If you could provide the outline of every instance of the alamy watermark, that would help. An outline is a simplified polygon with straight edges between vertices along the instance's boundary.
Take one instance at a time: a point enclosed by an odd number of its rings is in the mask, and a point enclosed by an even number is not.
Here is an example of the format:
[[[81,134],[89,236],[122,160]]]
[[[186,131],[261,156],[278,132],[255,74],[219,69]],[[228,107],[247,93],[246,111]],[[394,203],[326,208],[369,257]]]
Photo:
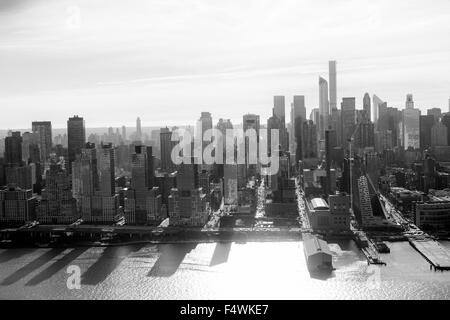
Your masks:
[[[201,164],[210,165],[217,164],[240,165],[260,165],[261,174],[266,175],[277,175],[279,168],[279,161],[280,137],[278,129],[259,129],[258,131],[252,128],[246,130],[240,129],[227,129],[224,133],[218,129],[208,129],[203,131],[200,125],[194,135],[189,131],[185,129],[177,129],[173,131],[171,140],[178,143],[172,148],[171,159],[175,165],[186,164]],[[269,139],[270,141],[270,150],[269,147]]]
[[[68,266],[66,273],[70,275],[67,279],[66,284],[68,289],[71,290],[77,290],[81,289],[81,270],[79,266],[75,265],[72,265]]]

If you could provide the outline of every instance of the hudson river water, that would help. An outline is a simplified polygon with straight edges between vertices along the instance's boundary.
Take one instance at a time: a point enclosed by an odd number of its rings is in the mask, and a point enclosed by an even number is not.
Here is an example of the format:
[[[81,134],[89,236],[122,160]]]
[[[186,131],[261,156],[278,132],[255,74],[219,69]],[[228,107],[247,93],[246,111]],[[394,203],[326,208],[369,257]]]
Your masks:
[[[366,260],[352,241],[330,244],[334,257],[335,272],[328,278],[312,278],[307,270],[301,242],[259,243],[218,243],[191,245],[146,245],[99,248],[101,247],[58,249],[0,249],[0,299],[215,299],[431,299],[450,299],[450,273],[430,271],[429,265],[407,242],[390,244],[391,253],[382,257],[388,263],[386,267],[368,266]],[[67,286],[67,267],[77,265],[81,271],[81,289],[69,290]],[[448,242],[443,245],[450,247]]]

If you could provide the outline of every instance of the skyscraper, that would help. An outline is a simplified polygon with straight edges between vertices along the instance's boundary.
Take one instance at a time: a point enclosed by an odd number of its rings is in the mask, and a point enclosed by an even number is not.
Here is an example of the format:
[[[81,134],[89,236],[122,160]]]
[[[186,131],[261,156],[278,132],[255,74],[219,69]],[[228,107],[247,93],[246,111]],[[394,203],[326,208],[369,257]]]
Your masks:
[[[431,129],[431,145],[432,147],[439,146],[448,146],[448,130],[446,126],[440,122],[436,122]]]
[[[285,97],[283,96],[274,96],[274,102],[273,115],[280,119],[280,120],[284,125],[285,123]]]
[[[329,112],[328,88],[328,84],[326,80],[319,76],[319,123],[318,121],[319,134],[318,134],[320,139],[323,140],[325,136],[324,136],[326,128],[328,128]]]
[[[202,141],[202,151],[201,149],[202,155],[206,147],[210,144],[211,140],[205,141],[203,138],[205,137],[205,133],[207,130],[211,130],[213,126],[213,122],[211,113],[207,112],[202,112],[200,118],[198,122],[200,128],[197,128],[198,132],[197,133],[197,139],[201,139],[199,140]],[[202,128],[201,129],[201,130],[198,129]]]
[[[142,135],[141,120],[139,116],[136,121],[136,135],[135,140],[137,141],[141,141],[142,139]]]
[[[440,108],[432,108],[427,110],[427,115],[433,115],[435,120],[435,122],[439,122],[442,116],[442,112]]]
[[[291,112],[291,121],[295,120],[299,115],[303,118],[303,122],[307,120],[306,115],[305,96],[301,95],[297,95],[293,97],[293,100]]]
[[[396,108],[390,108],[392,107],[386,109],[386,111],[382,118],[380,118],[378,122],[377,129],[378,135],[386,138],[390,141],[386,141],[387,145],[393,147],[399,146],[403,140],[402,136],[400,131],[402,127],[401,125],[402,121],[402,112]]]
[[[303,96],[294,96],[292,105],[291,106],[291,118],[290,137],[289,141],[290,145],[290,150],[292,154],[295,154],[297,146],[296,140],[295,137],[295,133],[296,121],[298,121],[302,122],[307,120],[306,116],[305,97]]]
[[[124,142],[127,141],[127,137],[126,128],[125,126],[122,126],[121,131],[122,139]]]
[[[336,61],[329,61],[329,89],[330,109],[332,111],[336,109],[337,109],[337,86],[336,81],[337,83],[336,66]]]
[[[376,123],[377,123],[382,115],[379,114],[379,105],[383,103],[383,102],[378,96],[374,94],[373,97],[373,106],[372,104],[373,112],[373,122]]]
[[[331,165],[332,149],[337,146],[336,132],[333,130],[326,130],[325,135],[325,149],[326,171],[326,192],[329,196],[331,193],[332,188],[331,183]]]
[[[259,159],[259,150],[260,146],[259,145],[260,123],[260,116],[253,114],[247,114],[243,116],[243,128],[244,132],[250,129],[255,130],[256,134],[257,146],[256,151],[257,153],[256,158]],[[244,167],[245,171],[244,175],[247,177],[251,176],[255,174],[259,166],[249,163],[251,158],[249,140],[246,136],[244,143],[245,161],[245,165]],[[243,168],[238,165],[238,167]],[[241,147],[243,146],[238,146]]]
[[[114,164],[114,150],[111,144],[104,144],[97,152],[95,145],[87,143],[72,165],[72,192],[74,197],[77,201],[77,209],[81,212],[83,220],[92,223],[112,223],[117,213],[118,203],[118,197],[115,193]]]
[[[314,121],[312,122],[318,126],[319,124],[320,113],[320,109],[318,108],[313,108],[311,111],[310,115],[309,120]]]
[[[53,158],[50,163],[49,168],[46,172],[46,187],[42,192],[42,198],[39,204],[38,211],[38,219],[40,222],[56,224],[61,223],[71,224],[79,218],[77,213],[76,200],[72,195],[69,175],[62,163],[59,163]]]
[[[34,163],[38,163],[40,162],[40,158],[38,142],[38,135],[35,133],[25,132],[22,136],[22,160],[26,163],[32,162]]]
[[[450,145],[450,113],[446,113],[448,114],[444,114],[441,120],[442,124],[446,126],[447,128],[447,140]]]
[[[331,110],[330,121],[329,125],[328,127],[336,133],[337,141],[338,145],[341,145],[342,131],[341,114],[341,110],[336,108],[336,109]]]
[[[236,205],[238,202],[238,166],[235,164],[225,164],[224,167],[224,203],[227,205]]]
[[[245,131],[249,129],[254,129],[257,133],[257,137],[259,137],[260,123],[260,117],[259,115],[251,114],[247,114],[243,116],[243,130]]]
[[[134,189],[145,190],[151,189],[155,185],[154,164],[154,157],[152,153],[152,147],[144,146],[134,146],[133,154],[132,152],[131,157],[131,171],[132,175],[131,186]]]
[[[218,129],[221,133],[221,137],[219,138],[218,145],[222,145],[223,149],[223,163],[225,163],[227,158],[226,157],[227,144],[229,143],[234,145],[234,141],[228,141],[226,136],[227,132],[227,130],[229,130],[233,129],[233,126],[230,119],[219,119],[218,124],[217,122],[216,129]],[[216,166],[218,170],[218,175],[219,177],[223,177],[224,173],[224,168],[223,164],[216,164]]]
[[[405,150],[409,148],[418,149],[420,148],[420,116],[421,114],[420,110],[413,108],[408,108],[403,110],[403,127],[402,125],[403,133],[403,139],[402,139]]]
[[[6,183],[14,185],[23,189],[32,189],[36,179],[36,167],[33,165],[8,166],[5,169]]]
[[[272,143],[271,138],[272,134],[272,130],[278,130],[278,131],[280,135],[280,145],[282,151],[283,149],[283,141],[281,135],[283,134],[281,134],[284,128],[280,119],[274,115],[268,119],[267,122],[267,142],[268,140],[267,147],[268,153],[271,154],[275,151],[273,150],[272,149]]]
[[[433,125],[435,124],[435,120],[433,115],[423,115],[421,116],[420,117],[420,147],[424,150],[432,146],[432,133],[431,133]]]
[[[414,105],[413,96],[412,94],[407,94],[406,99],[405,108],[408,109],[414,109]]]
[[[160,131],[160,135],[161,157],[161,169],[166,172],[171,173],[175,168],[175,166],[171,158],[171,156],[172,150],[176,143],[176,141],[171,141],[172,137],[172,133],[169,128],[165,127],[167,128],[161,128]]]
[[[314,122],[310,120],[305,122],[304,121],[302,128],[302,137],[303,147],[302,145],[303,159],[305,159],[316,158],[318,153],[317,138],[317,126],[313,123]]]
[[[154,177],[153,162],[152,147],[140,146],[134,146],[134,150],[131,154],[131,171],[132,175],[131,180],[131,189],[127,190],[125,202],[125,215],[128,223],[144,224],[152,220],[158,219],[160,217],[161,201],[162,201],[161,197],[158,193],[158,188],[154,188]]]
[[[303,160],[304,155],[303,148],[304,144],[303,129],[304,122],[305,124],[307,120],[302,119],[302,117],[298,117],[294,122],[295,123],[294,132],[295,148],[294,152],[295,156],[296,162],[297,163],[302,160]]]
[[[372,114],[371,113],[371,101],[369,93],[365,93],[363,100],[363,109],[365,112],[366,119],[369,121],[371,121]]]
[[[352,136],[354,132],[356,123],[356,111],[355,100],[354,96],[349,98],[342,98],[341,109],[342,134],[342,138],[341,140],[347,148],[347,142]]]
[[[21,133],[19,132],[12,132],[11,136],[6,137],[5,140],[5,161],[7,165],[12,166],[18,166],[22,164],[22,140]]]
[[[280,141],[281,151],[288,151],[289,149],[289,136],[286,127],[285,103],[285,97],[283,96],[275,96],[274,99],[273,117],[275,117],[279,120],[280,124],[279,128],[279,135]],[[269,144],[270,146],[270,141]]]
[[[38,122],[32,122],[32,132],[38,134],[38,138],[39,140],[38,144],[39,146],[41,159],[40,159],[42,164],[46,163],[50,155],[52,148],[52,127],[50,121],[42,121]]]
[[[69,172],[71,172],[70,170],[72,162],[76,160],[76,155],[81,154],[81,150],[85,147],[86,142],[85,125],[84,118],[76,116],[69,118],[67,122],[68,144],[68,164]]]
[[[72,192],[75,199],[80,202],[82,197],[92,197],[97,189],[98,191],[99,183],[97,168],[97,155],[95,145],[88,142],[85,146],[77,156],[71,168],[72,172]]]
[[[177,188],[171,190],[169,198],[169,207],[170,225],[202,226],[206,223],[208,212],[208,204],[206,200],[206,196],[199,186],[198,171],[198,164],[197,166],[193,160],[193,164],[184,163],[180,165],[176,179]]]
[[[99,195],[107,197],[115,195],[115,151],[111,143],[106,144],[102,144],[101,147],[98,151],[98,163],[99,185]]]
[[[357,130],[355,136],[355,142],[354,144],[356,148],[358,148],[362,149],[375,147],[375,143],[374,124],[371,122],[363,122],[358,125]]]

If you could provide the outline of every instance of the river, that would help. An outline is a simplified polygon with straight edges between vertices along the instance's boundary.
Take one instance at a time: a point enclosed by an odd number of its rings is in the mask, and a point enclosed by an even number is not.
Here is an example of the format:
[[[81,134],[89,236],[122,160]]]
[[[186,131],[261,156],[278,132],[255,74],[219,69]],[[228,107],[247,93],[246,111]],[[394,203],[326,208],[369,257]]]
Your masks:
[[[445,273],[430,271],[428,263],[406,242],[390,244],[391,254],[381,256],[387,263],[386,267],[370,266],[351,240],[330,244],[336,271],[328,277],[314,278],[308,272],[301,242],[257,243],[215,243],[191,245],[186,244],[146,245],[110,247],[15,249],[0,249],[0,299],[277,299],[450,299],[450,273]],[[81,272],[81,289],[69,289],[67,283],[69,266],[77,266]],[[449,243],[442,244],[450,248]]]

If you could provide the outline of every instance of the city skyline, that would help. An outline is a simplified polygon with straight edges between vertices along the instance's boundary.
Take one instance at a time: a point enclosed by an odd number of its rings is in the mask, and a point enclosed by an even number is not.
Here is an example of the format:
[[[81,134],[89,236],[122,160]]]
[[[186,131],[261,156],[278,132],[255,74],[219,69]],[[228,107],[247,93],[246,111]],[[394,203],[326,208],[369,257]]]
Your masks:
[[[397,2],[379,1],[367,3],[363,1],[315,2],[308,1],[275,3],[271,1],[242,4],[193,2],[181,5],[178,1],[102,5],[105,1],[32,1],[5,1],[0,7],[2,44],[0,48],[0,66],[4,71],[0,77],[0,106],[23,112],[0,119],[0,128],[18,128],[45,115],[55,128],[63,127],[69,115],[80,114],[87,119],[90,127],[133,125],[136,114],[142,117],[144,126],[177,125],[194,122],[201,111],[208,110],[217,118],[229,118],[234,122],[241,118],[241,108],[269,119],[271,107],[270,96],[285,95],[289,104],[292,96],[304,95],[308,115],[313,108],[318,108],[317,77],[321,76],[328,80],[328,67],[322,61],[337,60],[337,103],[344,97],[356,97],[356,107],[361,110],[363,96],[367,92],[381,96],[391,107],[403,107],[406,94],[413,93],[417,107],[423,111],[435,107],[447,112],[450,86],[444,70],[450,68],[450,45],[444,40],[449,30],[448,2],[436,1],[431,4],[420,1]],[[415,33],[414,42],[410,42],[410,33]],[[334,49],[323,51],[325,45]]]
[[[450,70],[450,1],[400,0],[133,0],[117,2],[102,0],[0,0],[0,158],[0,299],[107,300],[111,299],[176,300],[179,305],[161,310],[166,316],[272,316],[280,310],[273,302],[300,299],[376,300],[381,299],[450,299],[450,82],[447,75]]]

